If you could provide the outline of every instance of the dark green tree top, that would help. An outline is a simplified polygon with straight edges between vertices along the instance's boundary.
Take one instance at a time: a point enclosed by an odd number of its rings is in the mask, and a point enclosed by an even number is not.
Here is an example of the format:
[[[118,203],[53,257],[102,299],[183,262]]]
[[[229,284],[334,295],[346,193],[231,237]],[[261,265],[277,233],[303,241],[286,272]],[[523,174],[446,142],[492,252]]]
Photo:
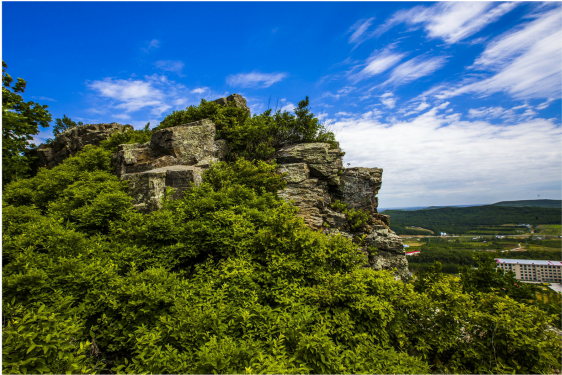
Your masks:
[[[24,93],[26,86],[26,81],[19,77],[12,87],[13,79],[10,75],[6,73],[7,64],[3,60],[2,65],[2,128],[3,132],[2,157],[2,172],[3,170],[2,183],[3,187],[8,182],[25,177],[30,168],[30,157],[22,154],[31,147],[35,147],[35,145],[29,142],[33,136],[39,133],[39,126],[46,128],[52,120],[51,115],[47,110],[48,106],[39,104],[31,101],[25,102],[19,93]]]

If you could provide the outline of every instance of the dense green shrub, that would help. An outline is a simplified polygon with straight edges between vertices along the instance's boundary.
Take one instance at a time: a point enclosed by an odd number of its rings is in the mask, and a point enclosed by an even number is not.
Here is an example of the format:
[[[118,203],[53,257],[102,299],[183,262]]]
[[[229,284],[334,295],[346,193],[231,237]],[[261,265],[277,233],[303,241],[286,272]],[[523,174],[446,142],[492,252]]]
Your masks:
[[[277,196],[275,189],[283,184],[273,165],[241,159],[231,164],[219,163],[212,167],[201,185],[187,190],[182,199],[167,201],[161,210],[146,215],[133,210],[120,182],[108,173],[111,152],[99,147],[90,147],[51,170],[42,169],[35,178],[8,184],[3,199],[3,372],[245,373],[406,373],[549,372],[560,367],[560,342],[548,328],[553,319],[544,312],[492,291],[463,289],[463,281],[437,272],[420,279],[419,284],[397,282],[391,272],[363,268],[366,256],[348,239],[311,230],[295,214],[295,209]]]
[[[235,107],[233,101],[227,106],[222,106],[214,102],[209,102],[202,100],[200,106],[190,106],[186,110],[176,111],[166,117],[154,131],[166,128],[204,119],[210,119],[215,123],[217,131],[216,139],[224,139],[228,141],[230,153],[229,157],[231,161],[241,157],[251,160],[268,160],[272,158],[275,151],[285,145],[295,143],[326,142],[334,146],[338,146],[333,133],[327,131],[308,109],[309,102],[308,97],[300,102],[293,114],[287,111],[282,112],[279,110],[272,115],[271,109],[261,114],[250,117],[244,109]]]
[[[352,208],[348,208],[348,204],[337,200],[331,204],[331,208],[346,215],[346,217],[349,226],[352,231],[355,231],[361,228],[365,225],[369,223],[371,217],[369,213],[363,210],[359,209],[357,210]]]
[[[127,130],[123,132],[116,131],[112,134],[105,140],[100,143],[101,148],[110,151],[112,154],[118,151],[118,146],[121,144],[126,144],[143,143],[150,142],[152,135],[153,131],[149,129],[150,122],[149,124],[148,122],[142,130]]]
[[[203,177],[203,181],[210,183],[214,190],[219,190],[226,187],[239,184],[253,189],[259,192],[264,191],[274,193],[286,187],[286,182],[281,174],[276,172],[277,164],[269,164],[263,161],[259,160],[251,162],[243,158],[240,158],[233,163],[219,162],[213,165],[206,171]]]

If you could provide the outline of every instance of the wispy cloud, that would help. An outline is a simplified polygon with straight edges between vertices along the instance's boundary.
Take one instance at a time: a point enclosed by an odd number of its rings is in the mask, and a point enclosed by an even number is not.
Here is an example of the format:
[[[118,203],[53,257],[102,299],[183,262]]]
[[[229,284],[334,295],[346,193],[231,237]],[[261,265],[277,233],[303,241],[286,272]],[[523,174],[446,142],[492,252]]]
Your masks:
[[[207,87],[199,87],[201,88],[196,88],[190,91],[192,92],[190,93],[201,94],[209,90],[209,88]]]
[[[169,71],[178,74],[179,76],[183,76],[181,72],[184,66],[184,62],[177,60],[160,60],[155,63],[155,64],[158,68],[164,71]]]
[[[393,95],[393,93],[388,92],[380,96],[381,100],[382,103],[387,107],[391,109],[395,107],[397,98]]]
[[[418,56],[404,63],[403,63],[394,69],[391,74],[389,79],[383,84],[388,84],[399,85],[411,82],[420,78],[431,74],[442,67],[446,62],[446,57],[434,57],[428,58],[424,56]]]
[[[539,18],[514,32],[508,32],[500,36],[488,44],[487,48],[475,62],[472,68],[483,69],[488,69],[497,73],[491,77],[448,89],[443,90],[435,96],[441,98],[447,98],[468,93],[479,93],[483,95],[488,95],[499,92],[505,92],[518,99],[560,97],[562,81],[562,31],[560,25],[562,18],[560,7],[544,14]]]
[[[381,122],[375,118],[367,116],[345,119],[334,122],[332,126],[341,130],[337,139],[346,152],[344,163],[350,162],[352,166],[379,167],[384,169],[383,184],[379,199],[381,206],[414,206],[413,202],[419,202],[427,199],[433,202],[459,201],[465,198],[479,204],[502,196],[502,186],[516,186],[529,180],[539,183],[560,180],[560,162],[562,155],[559,143],[562,132],[559,126],[551,120],[537,119],[521,120],[510,126],[492,124],[484,120],[460,121],[460,113],[442,113],[443,109],[434,108],[411,120],[392,123]],[[490,189],[494,191],[494,197],[478,194],[479,189]],[[525,180],[521,181],[521,169],[526,171]]]
[[[474,34],[482,29],[487,25],[496,21],[502,16],[512,10],[518,4],[514,3],[503,3],[498,5],[488,2],[441,2],[429,7],[417,6],[407,10],[402,10],[397,12],[374,32],[379,35],[400,23],[405,23],[411,25],[422,24],[429,38],[439,38],[450,44],[456,43]]]
[[[45,101],[50,101],[57,102],[57,100],[47,97],[43,96],[42,96],[32,96],[33,100],[34,99]]]
[[[146,43],[145,47],[142,48],[142,50],[146,53],[150,52],[151,50],[159,48],[160,44],[160,41],[156,39],[154,39]]]
[[[364,35],[372,23],[375,17],[364,20],[360,20],[353,25],[347,32],[353,32],[348,41],[351,44],[355,44],[357,45],[361,43],[365,40]]]
[[[256,87],[265,88],[269,87],[275,83],[280,81],[289,75],[286,73],[266,73],[252,72],[250,73],[242,73],[231,75],[226,78],[226,82],[231,86],[244,87]]]
[[[104,80],[98,81],[94,81],[88,84],[88,87],[98,92],[101,96],[121,102],[114,107],[124,109],[128,112],[136,111],[145,107],[155,107],[163,105],[164,94],[161,90],[156,89],[151,81],[114,79],[106,78]]]
[[[372,56],[363,64],[364,68],[357,73],[348,75],[353,82],[358,82],[362,80],[382,73],[386,71],[398,63],[405,55],[401,53],[392,53],[389,49],[385,49],[385,50]]]
[[[549,98],[546,102],[539,104],[536,108],[537,110],[541,110],[547,108],[550,104],[550,103],[554,101],[554,99],[553,98]]]
[[[527,24],[525,27],[520,27],[514,31],[510,31],[494,39],[487,45],[485,50],[474,62],[473,68],[480,69],[490,68],[498,70],[511,62],[513,58],[519,56],[529,50],[538,42],[554,34],[560,30],[561,24],[561,10],[558,8],[544,14],[536,20]]]

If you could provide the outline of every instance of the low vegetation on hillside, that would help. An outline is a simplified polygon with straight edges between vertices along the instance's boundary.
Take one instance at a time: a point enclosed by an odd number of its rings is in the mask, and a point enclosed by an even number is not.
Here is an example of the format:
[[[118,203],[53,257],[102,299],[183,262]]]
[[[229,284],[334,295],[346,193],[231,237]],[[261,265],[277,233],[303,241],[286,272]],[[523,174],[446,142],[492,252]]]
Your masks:
[[[219,136],[232,139],[237,161],[214,164],[204,175],[202,184],[187,191],[182,199],[164,200],[162,209],[145,215],[134,210],[125,183],[111,173],[110,162],[116,139],[96,148],[91,145],[52,169],[41,168],[35,177],[10,182],[3,188],[2,317],[2,369],[4,373],[425,373],[545,373],[560,369],[560,340],[550,329],[554,316],[522,300],[526,294],[509,275],[489,272],[490,265],[455,278],[433,269],[408,284],[395,280],[391,271],[376,271],[364,267],[365,259],[358,246],[342,236],[329,236],[309,228],[295,214],[295,209],[278,197],[276,190],[285,183],[270,164],[259,160],[281,144],[266,131],[267,147],[261,150],[253,137],[236,141],[237,135],[226,125]],[[297,120],[286,131],[298,140],[302,133]],[[322,139],[322,129],[307,139]],[[147,134],[130,133],[141,139]]]
[[[485,206],[463,207],[451,207],[410,211],[396,210],[385,210],[383,214],[391,216],[391,228],[398,234],[416,235],[425,233],[406,227],[419,227],[431,230],[438,235],[442,232],[458,234],[470,233],[479,234],[514,234],[515,228],[501,225],[506,224],[529,224],[533,226],[544,224],[561,224],[562,218],[562,208],[529,207],[510,207],[487,205]]]

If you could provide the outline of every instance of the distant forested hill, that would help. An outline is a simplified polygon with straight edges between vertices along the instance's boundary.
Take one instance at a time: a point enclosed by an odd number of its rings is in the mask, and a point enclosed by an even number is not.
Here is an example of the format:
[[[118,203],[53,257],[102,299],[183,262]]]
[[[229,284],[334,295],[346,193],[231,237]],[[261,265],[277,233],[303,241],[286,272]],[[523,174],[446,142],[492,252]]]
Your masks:
[[[494,206],[517,207],[533,207],[556,208],[562,208],[562,200],[538,199],[536,200],[530,200],[508,201],[504,201],[492,204]]]
[[[427,209],[412,211],[388,210],[384,211],[384,215],[391,215],[391,228],[398,234],[422,234],[405,227],[419,227],[429,229],[436,233],[443,232],[459,234],[464,233],[477,233],[482,230],[484,234],[499,234],[513,232],[514,227],[501,227],[502,224],[529,224],[533,225],[546,224],[560,224],[562,211],[560,208],[529,207],[507,207],[495,205],[487,205],[483,206],[463,207],[450,207],[434,209]]]

